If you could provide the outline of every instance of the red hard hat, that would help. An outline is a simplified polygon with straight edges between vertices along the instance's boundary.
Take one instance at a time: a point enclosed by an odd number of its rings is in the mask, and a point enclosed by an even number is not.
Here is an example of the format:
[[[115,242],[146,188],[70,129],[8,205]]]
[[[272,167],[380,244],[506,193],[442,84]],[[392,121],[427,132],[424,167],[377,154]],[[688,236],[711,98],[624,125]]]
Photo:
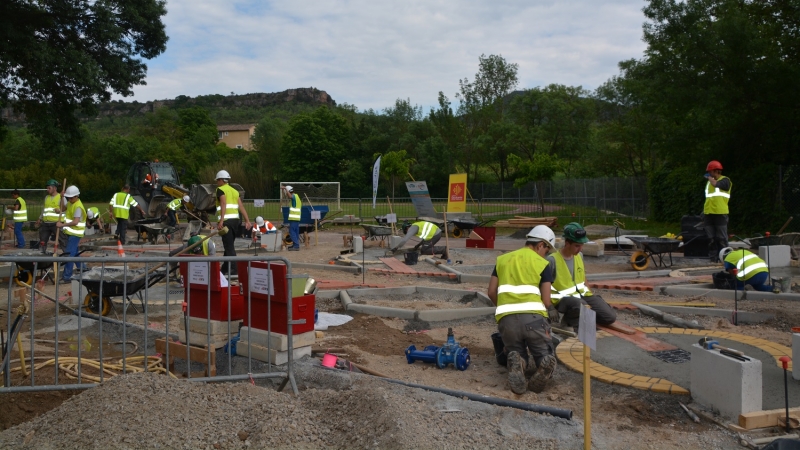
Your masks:
[[[709,162],[707,166],[706,171],[719,170],[723,170],[723,167],[719,161],[713,160]]]

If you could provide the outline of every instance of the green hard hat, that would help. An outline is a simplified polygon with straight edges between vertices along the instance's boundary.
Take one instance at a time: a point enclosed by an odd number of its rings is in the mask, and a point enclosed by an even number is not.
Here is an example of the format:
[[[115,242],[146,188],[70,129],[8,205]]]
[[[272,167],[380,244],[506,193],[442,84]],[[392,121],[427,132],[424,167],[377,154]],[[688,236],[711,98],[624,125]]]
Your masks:
[[[202,238],[199,236],[195,235],[190,238],[187,244],[187,248],[193,245],[198,242],[202,242]],[[198,246],[192,249],[191,252],[194,253],[202,253],[203,251],[203,247],[202,245],[198,245]]]
[[[571,241],[577,243],[583,244],[589,241],[585,230],[580,224],[576,222],[572,222],[564,226],[563,234],[563,238]]]
[[[55,179],[51,179],[46,182],[46,186],[58,186],[58,183]]]

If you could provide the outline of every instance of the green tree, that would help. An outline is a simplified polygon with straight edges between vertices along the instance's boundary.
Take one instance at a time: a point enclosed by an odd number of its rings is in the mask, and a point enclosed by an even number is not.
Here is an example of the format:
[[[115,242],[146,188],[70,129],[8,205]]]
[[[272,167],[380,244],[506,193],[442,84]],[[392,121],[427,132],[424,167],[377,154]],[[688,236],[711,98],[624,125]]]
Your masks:
[[[350,139],[348,126],[344,118],[334,113],[327,107],[321,107],[310,114],[301,114],[294,117],[290,123],[281,145],[281,175],[285,180],[298,181],[338,181],[338,174],[345,166],[345,162],[348,158],[348,151]]]
[[[544,214],[543,182],[552,180],[556,173],[562,170],[562,165],[557,156],[540,152],[535,154],[530,160],[524,160],[516,155],[509,155],[509,165],[516,168],[516,174],[514,182],[514,187],[520,187],[530,182],[536,182],[538,197],[542,214]]]
[[[97,113],[96,103],[110,100],[112,93],[128,96],[132,94],[132,87],[144,83],[147,67],[141,59],[152,59],[165,51],[167,38],[161,18],[166,14],[165,0],[107,1],[91,1],[87,0],[35,2],[26,0],[4,0],[0,5],[0,29],[3,35],[0,46],[0,107],[11,105],[18,111],[24,113],[34,133],[50,142],[64,143],[64,136],[75,142],[80,136],[80,129],[76,111],[92,116]]]
[[[395,195],[395,187],[398,180],[404,180],[409,173],[411,165],[416,162],[413,158],[408,158],[406,150],[400,150],[396,151],[392,151],[382,155],[380,171],[390,182],[392,189],[392,198],[394,201]],[[375,153],[374,158],[376,159],[381,155]]]

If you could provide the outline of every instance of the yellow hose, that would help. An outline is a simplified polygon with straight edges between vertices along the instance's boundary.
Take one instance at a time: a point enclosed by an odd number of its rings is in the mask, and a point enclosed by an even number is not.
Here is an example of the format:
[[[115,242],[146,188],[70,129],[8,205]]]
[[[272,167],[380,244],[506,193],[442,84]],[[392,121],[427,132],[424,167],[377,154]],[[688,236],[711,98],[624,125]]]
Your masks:
[[[163,365],[163,358],[154,356],[147,356],[147,362],[146,367],[134,365],[136,362],[143,364],[145,360],[144,356],[128,357],[125,364],[125,373],[131,373],[150,372],[157,373],[168,374],[173,378],[178,379],[173,373],[168,371]],[[77,367],[80,362],[82,369],[86,366],[100,370],[101,365],[99,360],[73,357],[61,357],[58,359],[59,365],[59,369],[64,372],[67,377],[73,379],[78,379],[78,374]],[[119,359],[115,362],[102,363],[102,372],[107,375],[106,379],[119,375],[123,370],[123,360]],[[33,366],[32,370],[34,371],[48,366],[55,365],[55,358],[53,358]],[[80,377],[83,380],[87,380],[97,382],[101,382],[100,376],[89,375],[82,373]],[[22,370],[22,367],[10,368],[10,372]]]

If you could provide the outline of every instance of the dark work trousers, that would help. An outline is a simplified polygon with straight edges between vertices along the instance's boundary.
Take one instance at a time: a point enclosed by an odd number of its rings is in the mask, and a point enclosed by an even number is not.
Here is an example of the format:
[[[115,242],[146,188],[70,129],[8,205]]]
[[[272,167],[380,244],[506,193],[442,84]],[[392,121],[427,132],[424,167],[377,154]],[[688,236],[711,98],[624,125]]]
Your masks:
[[[583,305],[589,305],[596,314],[596,323],[599,325],[607,325],[616,321],[616,311],[598,295],[593,295],[584,297],[565,297],[560,300],[556,306],[556,308],[563,318],[562,322],[571,327],[577,327],[579,323],[580,309]]]
[[[728,231],[727,233],[728,218],[728,214],[706,214],[704,217],[704,227],[709,243],[709,257],[714,261],[718,261],[718,255],[720,250],[728,246]]]
[[[498,324],[499,331],[503,341],[507,354],[514,351],[519,352],[523,358],[527,357],[528,364],[526,372],[532,372],[539,364],[544,356],[554,353],[551,335],[551,328],[548,320],[538,314],[522,313],[520,314],[511,314],[503,317]]]
[[[41,252],[45,252],[48,244],[50,240],[55,238],[57,228],[56,226],[56,222],[48,222],[42,221],[40,223],[40,227],[38,231],[39,235],[40,247]]]
[[[177,218],[176,211],[169,209],[167,211],[167,225],[171,227],[175,227],[177,223]]]
[[[426,254],[433,255],[433,248],[438,241],[442,238],[442,232],[438,231],[432,236],[430,240],[423,240],[419,245],[421,254]]]
[[[224,256],[236,256],[235,245],[235,230],[238,230],[241,222],[240,219],[227,219],[222,224],[228,228],[228,233],[221,237],[224,248]],[[228,272],[227,268],[228,266],[227,261],[221,265],[222,274],[227,276]],[[235,263],[232,263],[230,270],[230,274],[237,274],[237,267]]]
[[[124,246],[126,242],[126,238],[127,230],[128,220],[126,219],[117,218],[117,234],[119,240]]]

